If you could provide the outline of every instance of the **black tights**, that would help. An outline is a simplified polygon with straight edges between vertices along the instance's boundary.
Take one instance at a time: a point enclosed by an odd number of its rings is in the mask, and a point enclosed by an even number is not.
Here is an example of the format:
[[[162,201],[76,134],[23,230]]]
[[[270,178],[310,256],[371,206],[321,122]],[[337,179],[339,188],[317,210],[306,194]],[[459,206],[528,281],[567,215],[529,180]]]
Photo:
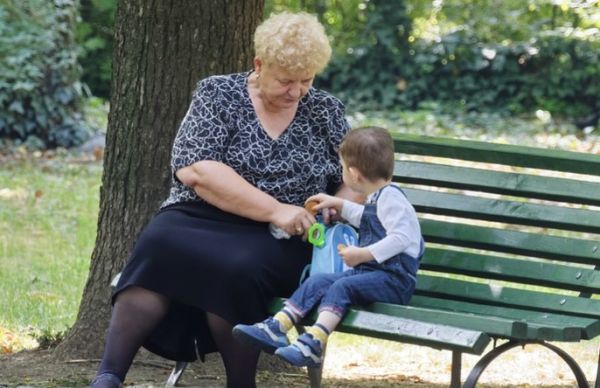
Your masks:
[[[259,355],[259,351],[247,346],[242,345],[233,338],[232,333],[232,325],[228,322],[220,317],[207,312],[207,320],[209,328],[223,360],[226,374],[228,388],[255,388],[255,381],[256,369]]]
[[[98,371],[98,375],[105,373],[114,374],[123,382],[137,352],[143,343],[167,312],[169,307],[169,302],[167,298],[150,290],[138,287],[130,287],[119,294],[115,302],[106,341],[103,358]],[[255,375],[259,352],[238,343],[231,335],[232,327],[227,321],[213,314],[207,313],[208,326],[224,362],[228,387],[250,388],[255,387]],[[104,380],[94,383],[93,388],[111,388],[115,387],[114,383]]]
[[[114,305],[106,340],[103,358],[97,374],[110,373],[117,376],[123,382],[137,352],[145,340],[167,312],[169,305],[168,299],[161,295],[143,288],[135,287],[130,287],[119,294]],[[93,385],[93,388],[112,388],[114,384],[107,382],[100,382]]]

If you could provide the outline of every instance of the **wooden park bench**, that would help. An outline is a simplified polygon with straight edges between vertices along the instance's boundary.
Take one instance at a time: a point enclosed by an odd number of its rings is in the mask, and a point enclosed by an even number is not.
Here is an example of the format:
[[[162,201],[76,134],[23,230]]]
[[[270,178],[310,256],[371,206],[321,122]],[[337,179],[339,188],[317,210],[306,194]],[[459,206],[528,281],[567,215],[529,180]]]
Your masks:
[[[461,140],[395,134],[395,149],[399,153],[393,180],[400,183],[419,214],[427,248],[418,277],[416,293],[408,306],[378,303],[368,307],[352,309],[337,329],[341,332],[426,346],[452,352],[451,387],[461,387],[461,353],[481,355],[493,339],[494,347],[480,358],[465,380],[463,387],[474,387],[487,366],[503,353],[515,347],[538,345],[549,349],[566,362],[580,387],[589,387],[588,380],[574,358],[553,343],[590,340],[600,335],[600,299],[593,297],[600,292],[600,155]],[[167,384],[175,385],[186,365],[178,362]],[[320,386],[321,370],[308,370],[312,386]],[[281,305],[282,299],[275,299],[269,309],[274,313]],[[600,388],[598,373],[594,387]]]

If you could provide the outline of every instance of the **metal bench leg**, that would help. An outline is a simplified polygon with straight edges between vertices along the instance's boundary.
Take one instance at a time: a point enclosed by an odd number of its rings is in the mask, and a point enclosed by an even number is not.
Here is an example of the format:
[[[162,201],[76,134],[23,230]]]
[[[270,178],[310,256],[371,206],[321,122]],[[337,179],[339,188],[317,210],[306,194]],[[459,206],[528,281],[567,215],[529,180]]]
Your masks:
[[[589,388],[588,382],[583,372],[575,360],[567,353],[563,350],[551,344],[541,341],[522,342],[514,341],[510,341],[495,348],[483,356],[472,369],[463,387],[466,388],[474,388],[479,378],[484,370],[492,361],[503,353],[517,346],[524,346],[528,344],[535,344],[543,346],[551,350],[562,358],[568,365],[576,378],[577,383],[579,388]]]
[[[323,369],[321,364],[321,366],[320,367],[312,368],[307,368],[307,370],[310,382],[310,387],[313,388],[321,388],[322,376]]]
[[[187,362],[178,361],[172,371],[165,385],[166,388],[168,388],[175,387],[180,379],[188,364]]]
[[[599,358],[598,362],[597,371],[595,382],[595,388],[600,388],[600,349],[599,351]]]
[[[308,376],[309,376],[310,386],[312,388],[321,388],[322,377],[323,369],[323,363],[321,363],[319,367],[311,368],[307,368]],[[326,347],[324,347],[323,352],[323,361],[325,356]]]
[[[462,352],[453,350],[452,355],[451,379],[450,386],[452,388],[461,388],[461,378],[462,356]]]

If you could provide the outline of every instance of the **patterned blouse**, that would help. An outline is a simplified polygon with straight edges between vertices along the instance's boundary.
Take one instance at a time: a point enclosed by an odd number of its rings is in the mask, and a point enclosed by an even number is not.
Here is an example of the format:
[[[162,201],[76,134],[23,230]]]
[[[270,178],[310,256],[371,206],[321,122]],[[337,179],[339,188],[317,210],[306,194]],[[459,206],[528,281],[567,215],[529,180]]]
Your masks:
[[[202,200],[194,191],[177,180],[174,174],[177,170],[202,160],[219,161],[229,166],[250,183],[283,203],[302,205],[307,197],[320,192],[333,193],[341,183],[341,169],[337,152],[342,139],[349,129],[349,125],[344,116],[345,108],[338,99],[322,91],[313,88],[301,99],[295,116],[288,128],[276,140],[269,137],[258,120],[247,89],[247,80],[250,72],[209,77],[199,82],[187,113],[182,122],[174,142],[171,165],[173,177],[169,198],[161,204],[161,208],[176,203]]]

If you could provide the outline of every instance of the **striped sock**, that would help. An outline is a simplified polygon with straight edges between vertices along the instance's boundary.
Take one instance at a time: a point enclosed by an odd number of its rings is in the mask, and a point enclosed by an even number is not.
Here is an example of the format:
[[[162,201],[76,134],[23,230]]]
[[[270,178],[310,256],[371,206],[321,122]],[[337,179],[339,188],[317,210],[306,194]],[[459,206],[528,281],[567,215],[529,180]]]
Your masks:
[[[293,327],[295,323],[293,319],[293,317],[284,307],[284,309],[278,312],[274,317],[275,321],[276,319],[280,324],[280,328],[283,332],[287,332],[288,331]]]
[[[315,323],[314,325],[306,328],[306,332],[312,335],[316,339],[320,341],[323,346],[327,341],[328,337],[330,333],[329,330],[322,325],[318,323]]]

